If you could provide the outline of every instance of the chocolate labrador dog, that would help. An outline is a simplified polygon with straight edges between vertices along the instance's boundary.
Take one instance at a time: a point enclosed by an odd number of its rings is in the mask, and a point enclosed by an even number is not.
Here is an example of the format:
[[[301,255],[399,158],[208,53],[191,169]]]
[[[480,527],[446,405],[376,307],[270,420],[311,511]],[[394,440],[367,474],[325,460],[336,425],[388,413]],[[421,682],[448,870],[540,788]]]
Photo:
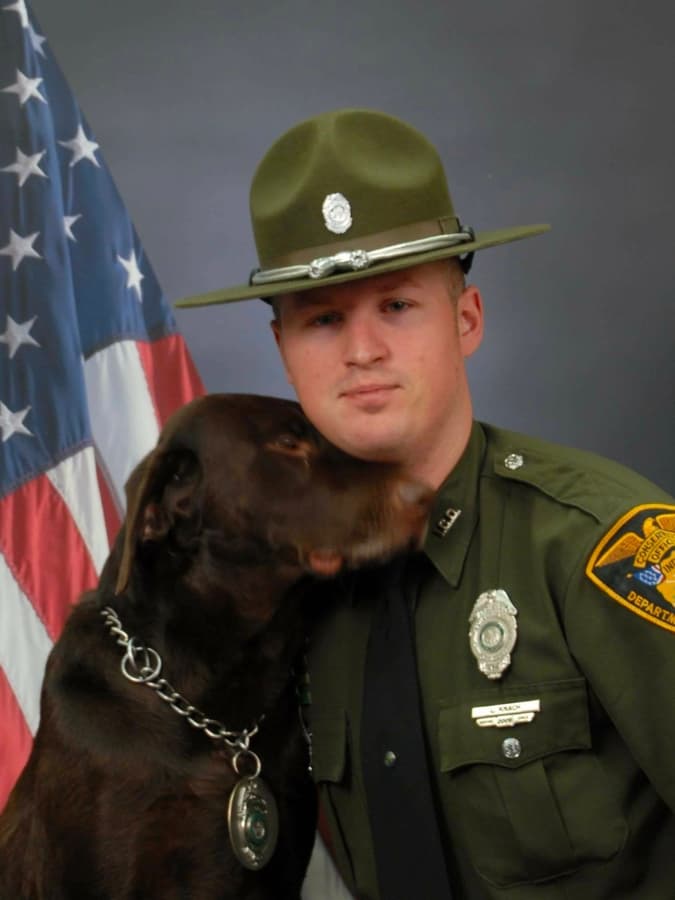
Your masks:
[[[81,598],[48,660],[43,689],[40,725],[31,756],[0,820],[0,899],[7,900],[222,900],[229,898],[298,898],[315,831],[315,792],[307,771],[308,751],[300,725],[292,668],[303,643],[302,605],[313,578],[385,558],[422,540],[429,492],[405,480],[392,465],[358,462],[326,443],[291,401],[246,395],[211,395],[189,403],[170,418],[156,447],[128,479],[128,515],[96,589]]]

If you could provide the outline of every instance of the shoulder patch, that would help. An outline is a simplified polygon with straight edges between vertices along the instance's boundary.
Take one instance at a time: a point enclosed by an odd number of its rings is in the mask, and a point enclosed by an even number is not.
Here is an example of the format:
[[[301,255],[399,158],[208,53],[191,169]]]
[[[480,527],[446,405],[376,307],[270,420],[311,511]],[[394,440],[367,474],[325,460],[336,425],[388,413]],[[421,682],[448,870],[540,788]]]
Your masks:
[[[590,580],[611,597],[637,614],[663,628],[675,632],[675,506],[649,504],[634,507],[617,521],[604,536],[592,552],[586,567],[586,573]]]

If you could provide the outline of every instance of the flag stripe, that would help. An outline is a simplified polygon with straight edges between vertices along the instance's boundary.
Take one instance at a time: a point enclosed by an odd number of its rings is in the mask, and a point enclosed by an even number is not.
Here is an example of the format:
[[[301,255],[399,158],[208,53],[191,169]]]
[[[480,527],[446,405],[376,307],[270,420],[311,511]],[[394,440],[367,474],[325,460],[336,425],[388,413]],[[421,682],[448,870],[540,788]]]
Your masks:
[[[5,558],[0,553],[0,584],[2,588],[2,605],[0,609],[0,665],[22,711],[28,730],[34,734],[39,722],[39,690],[47,657],[53,644],[29,599],[16,582]]]
[[[106,475],[97,459],[96,468],[98,487],[103,511],[108,543],[111,548],[121,525],[122,519],[122,515],[109,486]]]
[[[133,467],[156,442],[159,432],[154,402],[149,388],[137,345],[135,341],[120,341],[100,350],[86,360],[84,368],[92,432],[98,455],[117,506],[124,510],[124,485]]]
[[[54,640],[58,636],[70,607],[82,591],[96,584],[97,574],[87,548],[66,504],[47,477],[41,475],[0,501],[0,550],[22,592],[30,598],[50,637]]]
[[[160,421],[164,422],[173,411],[185,402],[185,398],[194,395],[194,385],[199,382],[199,376],[180,335],[173,334],[152,342],[137,342],[138,351],[147,378],[147,382],[152,388],[153,396]],[[161,378],[161,372],[171,372],[172,378]]]
[[[108,554],[109,546],[100,494],[98,488],[96,465],[93,448],[87,447],[68,458],[47,472],[47,476],[64,501],[70,512],[90,555],[96,574],[100,573]]]
[[[0,665],[0,718],[3,730],[3,738],[0,742],[0,799],[7,796],[25,763],[31,748],[32,736],[27,724],[20,706],[3,670]]]

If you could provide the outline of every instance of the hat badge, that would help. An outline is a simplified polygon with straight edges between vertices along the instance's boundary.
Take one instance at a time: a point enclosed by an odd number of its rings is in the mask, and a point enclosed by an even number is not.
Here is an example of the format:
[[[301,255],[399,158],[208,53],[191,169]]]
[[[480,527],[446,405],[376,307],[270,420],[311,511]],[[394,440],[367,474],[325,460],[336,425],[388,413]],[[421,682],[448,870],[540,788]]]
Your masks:
[[[349,202],[345,196],[339,192],[326,195],[322,205],[322,212],[326,228],[334,234],[344,234],[352,225],[351,207]]]

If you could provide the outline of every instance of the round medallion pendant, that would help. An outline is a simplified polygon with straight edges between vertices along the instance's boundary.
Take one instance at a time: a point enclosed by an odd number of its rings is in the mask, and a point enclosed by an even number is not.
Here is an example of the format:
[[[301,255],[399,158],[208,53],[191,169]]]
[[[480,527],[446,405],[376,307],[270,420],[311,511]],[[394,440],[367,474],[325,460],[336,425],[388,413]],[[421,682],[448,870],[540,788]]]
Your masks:
[[[276,846],[278,835],[278,813],[275,799],[263,781],[257,777],[241,779],[232,790],[228,806],[227,820],[231,845],[236,856],[242,865],[251,870],[259,870],[270,860]]]

